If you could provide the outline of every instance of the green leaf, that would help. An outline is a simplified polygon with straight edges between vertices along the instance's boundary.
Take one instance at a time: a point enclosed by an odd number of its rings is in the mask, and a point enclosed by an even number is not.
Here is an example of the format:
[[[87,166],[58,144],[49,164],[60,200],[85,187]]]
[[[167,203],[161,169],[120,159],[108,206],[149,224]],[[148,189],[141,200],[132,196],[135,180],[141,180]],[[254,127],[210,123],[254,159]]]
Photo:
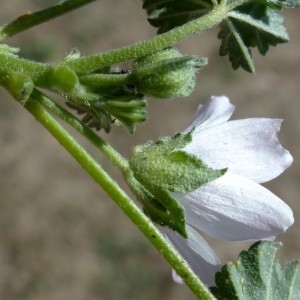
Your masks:
[[[281,243],[269,242],[258,242],[251,246],[248,251],[242,251],[236,263],[230,262],[225,265],[220,272],[216,273],[216,286],[211,288],[212,292],[218,300],[233,300],[237,299],[250,300],[262,300],[267,299],[274,300],[295,299],[300,299],[300,261],[294,261],[283,267],[281,267],[275,257],[277,251]]]
[[[192,20],[202,16],[206,14],[213,9],[212,1],[208,0],[201,0],[197,1],[193,0],[144,0],[143,8],[147,10],[148,16],[148,20],[151,25],[158,28],[158,33],[162,33],[168,31],[173,28],[184,24]]]
[[[221,45],[219,51],[219,55],[222,56],[228,55],[233,68],[235,70],[241,67],[247,71],[253,73],[255,71],[253,62],[252,61],[251,54],[250,50],[244,42],[240,35],[230,20],[226,20],[220,24],[221,29],[217,37],[222,40]]]
[[[281,8],[293,8],[300,7],[300,0],[266,0],[267,3],[275,6]]]
[[[255,72],[254,65],[252,61],[251,48],[257,48],[262,55],[266,54],[270,46],[275,46],[280,43],[288,42],[289,38],[283,23],[283,18],[278,10],[282,8],[291,7],[300,7],[300,0],[250,0],[240,6],[237,0],[227,0],[225,8],[228,10],[228,16],[220,23],[221,29],[218,36],[221,40],[221,44],[219,52],[221,56],[229,55],[228,56],[234,70],[241,67],[247,71],[253,73]],[[196,0],[144,0],[144,7],[147,11],[150,24],[158,28],[158,33],[162,33],[179,26],[183,25],[192,20],[209,14],[216,7],[220,1],[204,0],[194,1]],[[224,1],[219,6],[223,5]]]
[[[256,1],[241,6],[236,10],[229,12],[229,18],[222,23],[218,37],[222,40],[220,50],[220,55],[228,55],[234,69],[241,67],[250,72],[254,73],[254,66],[251,57],[251,47],[257,47],[259,51],[262,55],[265,55],[269,49],[269,46],[275,46],[280,43],[284,43],[288,41],[289,37],[283,24],[283,18],[277,11],[277,10],[266,7],[263,3]]]

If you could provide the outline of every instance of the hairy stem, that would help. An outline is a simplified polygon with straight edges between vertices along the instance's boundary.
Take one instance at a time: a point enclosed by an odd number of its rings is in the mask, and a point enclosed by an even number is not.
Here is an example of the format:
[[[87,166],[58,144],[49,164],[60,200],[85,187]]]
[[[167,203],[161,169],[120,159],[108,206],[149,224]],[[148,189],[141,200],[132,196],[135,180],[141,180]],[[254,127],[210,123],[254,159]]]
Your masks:
[[[132,45],[95,55],[68,60],[64,64],[70,67],[77,73],[87,73],[124,61],[140,57],[163,49],[174,45],[178,42],[187,38],[194,34],[212,27],[218,24],[227,17],[228,9],[225,5],[218,5],[214,10],[204,16],[189,22],[181,26],[162,34],[156,36],[148,40],[136,43]]]
[[[38,102],[31,98],[26,102],[25,107],[57,140],[70,154],[104,190],[116,203],[131,220],[141,231],[168,262],[172,267],[184,280],[187,285],[199,299],[215,299],[206,287],[193,272],[188,265],[168,242],[160,232],[138,207],[118,185],[86,151]]]
[[[57,4],[43,10],[38,11],[33,13],[27,13],[20,16],[16,19],[0,28],[0,41],[1,41],[8,37],[15,35],[32,27],[38,25],[51,19],[55,18],[71,11],[96,0],[67,0],[65,1],[61,1]]]
[[[5,81],[8,74],[15,72],[21,72],[27,75],[37,84],[41,81],[45,80],[46,77],[52,68],[49,64],[45,64],[36,62],[18,57],[17,55],[13,55],[9,53],[4,52],[0,52],[0,85]]]
[[[55,114],[84,136],[93,144],[103,153],[110,159],[110,161],[124,173],[128,172],[128,163],[126,159],[91,129],[62,107],[58,104],[53,101],[41,92],[35,89],[30,97],[39,103],[48,110]]]

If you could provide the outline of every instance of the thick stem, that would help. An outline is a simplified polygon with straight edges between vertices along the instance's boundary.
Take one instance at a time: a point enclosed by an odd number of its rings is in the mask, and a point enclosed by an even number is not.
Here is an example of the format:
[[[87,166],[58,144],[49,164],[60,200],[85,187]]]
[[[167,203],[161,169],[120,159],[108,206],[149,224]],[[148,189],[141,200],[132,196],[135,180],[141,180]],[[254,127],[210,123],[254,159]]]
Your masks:
[[[5,82],[7,75],[14,72],[21,72],[29,76],[33,82],[38,85],[40,81],[43,81],[51,70],[52,67],[48,64],[39,63],[21,58],[15,55],[10,55],[6,53],[0,53],[0,84]]]
[[[204,284],[200,282],[198,277],[195,275],[188,265],[171,245],[167,241],[161,233],[119,186],[111,178],[91,156],[75,140],[42,106],[33,99],[26,101],[25,107],[57,140],[71,155],[89,174],[104,190],[116,203],[131,220],[137,226],[153,245],[169,263],[172,267],[185,281],[185,282],[197,297],[204,300],[215,299]]]
[[[211,12],[204,16],[189,22],[181,26],[147,40],[128,46],[99,54],[83,57],[69,59],[59,64],[69,67],[79,75],[87,74],[105,67],[128,60],[137,58],[163,49],[172,46],[178,42],[189,37],[194,34],[209,28],[218,24],[223,20],[228,17],[228,12],[234,8],[232,3],[230,7],[223,2],[217,6]],[[48,73],[53,66],[45,64],[41,64],[18,58],[17,56],[9,55],[6,53],[0,53],[0,80],[6,76],[8,72],[16,71],[20,71],[27,74],[37,86],[44,83]],[[92,1],[93,0],[70,0],[49,8],[50,14],[47,9],[33,14],[17,22],[17,20],[3,27],[0,31],[0,40],[1,38],[1,32],[6,34],[20,30],[25,30],[25,26],[28,18],[28,27],[33,26],[38,20],[45,21],[44,15],[50,18],[66,12]],[[126,82],[130,78],[125,74],[108,74],[109,76],[100,76],[90,75],[82,77],[83,81],[90,80],[104,84],[115,84],[118,82]],[[243,0],[234,2],[237,7]]]
[[[67,0],[65,1],[61,1],[57,4],[43,10],[32,13],[27,13],[20,16],[16,19],[8,24],[3,26],[0,30],[0,41],[1,41],[8,37],[15,35],[32,27],[40,24],[49,20],[57,17],[71,11],[96,0]]]
[[[77,73],[87,73],[124,61],[140,57],[163,49],[174,45],[178,42],[187,38],[194,34],[212,27],[218,24],[227,17],[228,9],[225,5],[219,5],[213,10],[211,12],[204,16],[189,22],[181,26],[162,34],[158,35],[153,38],[128,46],[114,50],[86,57],[83,57],[66,61],[64,64],[72,68]]]

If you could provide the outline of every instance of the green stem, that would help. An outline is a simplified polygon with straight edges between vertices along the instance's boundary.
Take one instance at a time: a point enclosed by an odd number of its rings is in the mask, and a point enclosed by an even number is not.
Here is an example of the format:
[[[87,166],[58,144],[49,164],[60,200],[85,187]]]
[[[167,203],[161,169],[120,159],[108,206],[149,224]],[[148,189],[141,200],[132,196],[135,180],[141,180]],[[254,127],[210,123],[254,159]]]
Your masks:
[[[136,180],[131,171],[129,167],[128,162],[125,158],[98,135],[92,130],[69,112],[49,98],[37,89],[34,89],[30,97],[35,100],[49,111],[50,111],[61,119],[67,123],[90,141],[95,146],[117,167],[121,170],[127,183],[134,192],[138,197],[140,201],[143,201],[144,199],[143,195],[147,192],[143,186]],[[144,204],[142,205],[147,205],[148,203],[141,202]],[[150,199],[150,194],[148,198]]]
[[[65,66],[70,68],[78,75],[83,75],[112,65],[117,63],[136,58],[158,51],[171,46],[184,39],[189,37],[194,34],[218,24],[229,16],[228,14],[234,7],[250,0],[240,0],[227,5],[225,1],[214,8],[211,12],[204,16],[194,20],[163,34],[156,36],[151,39],[121,48],[98,54],[85,57],[71,58],[60,63],[60,67]],[[0,52],[0,83],[6,78],[8,73],[14,72],[22,72],[29,76],[36,86],[44,86],[48,81],[49,72],[53,69],[54,65],[39,63],[23,59],[4,51]],[[94,0],[68,0],[42,11],[34,13],[16,20],[0,29],[0,39],[3,34],[13,34],[34,25],[46,20],[45,18],[52,18]],[[126,83],[131,78],[126,74],[112,74],[96,75],[78,76],[84,81],[92,80],[95,84],[99,83],[104,85],[108,84],[113,85],[119,83]]]
[[[0,85],[5,81],[8,74],[15,72],[21,72],[29,76],[33,82],[37,84],[41,81],[46,80],[44,79],[48,74],[52,68],[49,64],[40,63],[24,59],[6,52],[0,52]]]
[[[0,28],[0,41],[1,41],[8,37],[15,35],[32,27],[38,25],[51,19],[55,18],[89,3],[96,0],[68,0],[66,1],[61,1],[57,4],[43,10],[32,13],[23,14],[13,21],[7,24]]]
[[[30,97],[39,103],[53,113],[59,117],[84,136],[102,152],[110,159],[110,161],[124,173],[128,172],[128,163],[126,159],[98,135],[87,126],[80,121],[69,112],[59,105],[50,99],[41,92],[35,89],[34,89]]]
[[[24,106],[57,140],[71,155],[89,174],[104,190],[116,203],[123,211],[141,231],[169,263],[179,276],[183,278],[185,282],[197,297],[204,300],[215,299],[206,287],[193,272],[185,261],[181,257],[175,249],[171,246],[160,232],[154,225],[118,185],[85,150],[40,104],[33,99],[29,99]]]
[[[85,75],[79,76],[79,78],[80,82],[89,86],[94,87],[100,88],[103,87],[118,86],[125,85],[131,83],[129,74],[87,74],[89,75]]]
[[[68,60],[64,64],[70,67],[77,73],[87,73],[124,61],[140,57],[163,49],[174,45],[178,42],[187,38],[194,34],[212,27],[218,24],[227,17],[229,9],[224,5],[218,5],[213,11],[204,16],[189,22],[181,26],[162,34],[156,36],[150,39],[132,45],[95,55]]]

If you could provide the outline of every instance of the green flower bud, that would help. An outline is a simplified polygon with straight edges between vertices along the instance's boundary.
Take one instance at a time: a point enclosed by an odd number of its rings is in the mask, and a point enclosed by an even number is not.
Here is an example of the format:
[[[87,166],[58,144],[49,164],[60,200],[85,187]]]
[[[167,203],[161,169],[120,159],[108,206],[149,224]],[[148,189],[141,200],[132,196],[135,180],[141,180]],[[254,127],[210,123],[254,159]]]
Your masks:
[[[127,127],[132,135],[134,132],[136,123],[143,123],[146,119],[146,103],[141,94],[135,94],[133,90],[121,89],[120,90],[107,96],[99,96],[98,100],[88,101],[79,101],[70,97],[67,103],[71,108],[76,109],[79,114],[84,114],[82,121],[90,127],[100,130],[102,128],[107,132],[109,132],[111,128],[111,124],[114,123],[121,124]]]
[[[170,49],[164,50],[138,59],[134,61],[131,76],[131,80],[139,93],[141,93],[159,98],[169,98],[183,96],[187,96],[194,91],[196,76],[196,72],[208,61],[204,58],[200,59],[193,56],[183,56],[177,49],[172,48]]]
[[[135,123],[143,123],[146,119],[146,101],[142,97],[142,95],[135,95],[135,97],[129,95],[125,95],[120,97],[114,99],[114,98],[105,102],[105,110],[111,115],[119,122],[128,128],[131,134],[133,134],[135,130]]]

